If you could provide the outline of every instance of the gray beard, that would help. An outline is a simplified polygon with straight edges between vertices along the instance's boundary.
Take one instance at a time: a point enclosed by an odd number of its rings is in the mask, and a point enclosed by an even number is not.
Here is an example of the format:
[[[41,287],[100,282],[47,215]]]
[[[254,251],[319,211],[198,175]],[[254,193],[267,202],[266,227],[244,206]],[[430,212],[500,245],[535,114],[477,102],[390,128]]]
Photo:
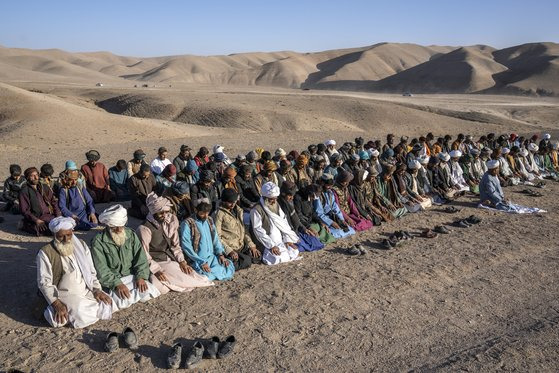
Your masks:
[[[276,203],[272,205],[265,201],[264,203],[267,208],[274,213],[279,215],[279,205],[277,201],[276,202]]]
[[[65,243],[62,242],[55,239],[54,244],[56,248],[62,257],[67,257],[73,254],[74,250],[74,246],[72,241]]]
[[[116,233],[112,231],[110,231],[111,238],[112,238],[114,242],[117,246],[121,247],[125,244],[126,240],[126,233],[127,232],[123,231],[120,233]]]

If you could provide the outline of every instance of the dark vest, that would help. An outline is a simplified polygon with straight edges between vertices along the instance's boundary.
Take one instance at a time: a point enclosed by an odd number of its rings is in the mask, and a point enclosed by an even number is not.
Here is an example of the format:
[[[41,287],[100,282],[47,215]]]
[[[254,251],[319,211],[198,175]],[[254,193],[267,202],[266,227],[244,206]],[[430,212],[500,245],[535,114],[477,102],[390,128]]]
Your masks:
[[[253,208],[260,214],[262,222],[262,227],[265,231],[267,235],[269,235],[271,231],[271,225],[269,217],[260,203]],[[264,245],[258,240],[252,229],[251,228],[251,233],[253,241],[256,245],[259,250],[262,251],[265,249]]]
[[[160,226],[159,230],[153,223],[146,219],[144,226],[150,229],[152,235],[151,240],[149,244],[149,253],[154,261],[166,261],[168,258],[174,261],[177,261],[171,249],[171,244],[169,239],[165,236],[162,228]]]

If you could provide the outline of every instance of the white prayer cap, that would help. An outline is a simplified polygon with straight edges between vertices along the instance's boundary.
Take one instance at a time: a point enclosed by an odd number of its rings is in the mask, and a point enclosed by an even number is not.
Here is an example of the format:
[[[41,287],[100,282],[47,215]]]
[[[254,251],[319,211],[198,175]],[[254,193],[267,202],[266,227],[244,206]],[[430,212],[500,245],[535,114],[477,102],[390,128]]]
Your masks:
[[[72,230],[76,226],[76,222],[74,218],[61,216],[55,218],[51,220],[48,226],[51,232],[55,234],[59,231],[62,230]]]
[[[263,197],[270,198],[275,198],[279,196],[280,194],[280,189],[275,183],[271,182],[267,182],[261,186],[261,194]]]
[[[529,150],[533,152],[537,152],[539,149],[539,147],[534,143],[530,143],[528,147]]]
[[[122,227],[126,226],[127,220],[127,210],[122,205],[118,204],[105,209],[99,216],[99,222],[106,225],[110,227]]]
[[[326,142],[324,144],[327,146],[331,145],[335,146],[336,145],[336,141],[331,139],[331,140],[324,141]]]
[[[486,164],[488,169],[494,169],[498,167],[499,167],[499,162],[496,160],[490,160],[486,162]]]
[[[547,134],[544,134],[543,138],[547,140],[551,139],[551,135],[549,133],[545,133]]]
[[[219,145],[214,145],[212,149],[213,150],[213,154],[219,153],[223,153],[225,149],[224,148],[223,146]]]
[[[370,150],[370,156],[373,157],[378,157],[380,154],[378,150],[377,149],[374,149]]]
[[[420,157],[419,158],[419,163],[422,165],[427,165],[429,162],[430,157],[425,155],[424,155]]]
[[[408,163],[408,168],[414,170],[416,170],[420,168],[421,166],[420,162],[416,160],[410,160]]]
[[[146,199],[146,205],[149,211],[152,215],[161,212],[167,212],[171,210],[171,205],[170,201],[166,198],[158,196],[155,192],[151,192]]]
[[[510,151],[510,149],[506,147],[504,147],[503,149],[502,147],[501,153],[504,154],[508,154]]]
[[[519,152],[520,155],[524,157],[528,156],[529,153],[528,152],[525,148],[522,148]]]
[[[438,155],[438,156],[441,161],[448,162],[450,160],[450,156],[449,154],[444,152],[440,152]]]
[[[275,155],[278,156],[285,156],[287,154],[285,150],[281,148],[279,148],[275,151]]]
[[[453,158],[460,158],[462,156],[462,152],[458,150],[454,150],[450,152],[450,157]]]

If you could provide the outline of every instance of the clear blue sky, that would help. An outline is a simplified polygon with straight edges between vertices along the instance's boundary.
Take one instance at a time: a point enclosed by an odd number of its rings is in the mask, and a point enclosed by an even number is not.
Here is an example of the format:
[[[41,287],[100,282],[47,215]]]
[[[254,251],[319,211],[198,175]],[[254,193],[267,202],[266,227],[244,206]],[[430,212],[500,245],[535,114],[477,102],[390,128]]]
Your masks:
[[[559,0],[510,1],[496,0],[398,1],[351,0],[323,1],[298,0],[254,1],[177,0],[144,1],[114,0],[110,1],[2,0],[0,4],[0,45],[35,49],[58,48],[70,51],[93,51],[106,50],[120,55],[143,56],[158,56],[180,54],[212,55],[254,51],[292,50],[302,52],[371,45],[382,41],[445,45],[489,44],[498,48],[536,41],[559,41]]]

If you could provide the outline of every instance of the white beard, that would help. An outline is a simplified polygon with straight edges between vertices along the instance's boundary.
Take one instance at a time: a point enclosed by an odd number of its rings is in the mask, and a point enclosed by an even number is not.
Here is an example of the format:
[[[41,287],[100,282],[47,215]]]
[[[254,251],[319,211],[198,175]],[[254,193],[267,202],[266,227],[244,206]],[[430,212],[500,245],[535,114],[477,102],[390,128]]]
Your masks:
[[[267,208],[274,213],[279,215],[279,205],[277,201],[273,204],[271,204],[266,201],[264,203]]]
[[[117,246],[121,247],[125,244],[126,240],[126,233],[124,230],[120,233],[116,233],[112,231],[110,231],[111,238],[112,238],[114,242]]]
[[[74,250],[74,246],[72,241],[65,243],[62,242],[55,239],[54,242],[56,248],[62,257],[67,257],[73,254]]]

